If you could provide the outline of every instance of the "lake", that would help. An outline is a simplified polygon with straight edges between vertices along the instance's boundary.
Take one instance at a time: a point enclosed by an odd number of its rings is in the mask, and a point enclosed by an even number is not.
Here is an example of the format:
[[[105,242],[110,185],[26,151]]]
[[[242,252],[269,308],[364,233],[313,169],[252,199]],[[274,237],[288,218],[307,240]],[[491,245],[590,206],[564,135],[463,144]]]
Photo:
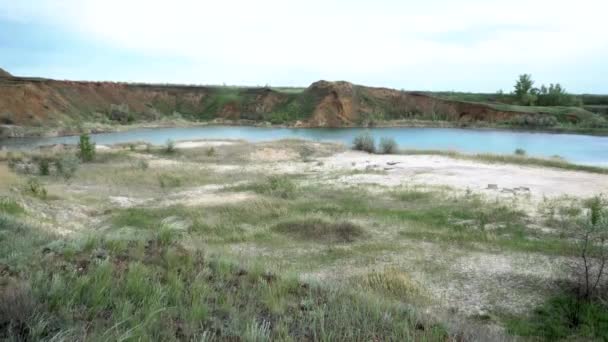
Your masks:
[[[259,141],[269,141],[287,138],[340,142],[350,145],[354,138],[363,132],[368,132],[378,139],[382,137],[393,137],[401,148],[448,150],[470,153],[480,153],[511,154],[518,148],[523,148],[530,156],[549,157],[558,155],[573,163],[608,166],[608,137],[584,135],[477,129],[439,128],[268,128],[238,126],[197,126],[199,127],[138,129],[120,132],[95,134],[91,135],[93,142],[106,145],[140,141],[155,144],[164,144],[169,139],[175,140],[216,139],[241,139],[254,142]],[[78,136],[31,138],[16,138],[0,140],[0,147],[4,146],[9,149],[28,149],[42,145],[59,144],[75,144],[78,140]]]

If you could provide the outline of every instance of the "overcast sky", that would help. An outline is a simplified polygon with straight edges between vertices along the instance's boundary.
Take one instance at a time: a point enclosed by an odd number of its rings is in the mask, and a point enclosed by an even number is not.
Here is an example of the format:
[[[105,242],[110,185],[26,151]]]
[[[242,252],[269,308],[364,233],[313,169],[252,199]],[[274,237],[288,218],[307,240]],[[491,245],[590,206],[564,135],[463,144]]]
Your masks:
[[[511,0],[507,1],[489,0],[361,1],[299,0],[235,0],[211,1],[179,0],[165,1],[143,0],[0,0],[0,66],[13,74],[68,79],[214,84],[306,86],[319,79],[349,81],[362,84],[412,90],[511,91],[514,80],[520,73],[531,73],[538,83],[560,82],[571,92],[608,93],[608,0]]]

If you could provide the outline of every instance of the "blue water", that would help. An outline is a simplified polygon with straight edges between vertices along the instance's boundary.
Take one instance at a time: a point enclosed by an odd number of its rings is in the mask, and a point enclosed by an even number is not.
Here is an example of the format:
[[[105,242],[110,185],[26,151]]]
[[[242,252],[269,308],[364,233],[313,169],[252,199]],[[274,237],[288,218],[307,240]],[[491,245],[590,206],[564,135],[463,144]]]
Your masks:
[[[175,140],[214,139],[243,139],[249,141],[267,141],[288,138],[295,138],[322,141],[332,141],[351,144],[354,137],[363,132],[368,132],[377,138],[384,137],[393,137],[401,148],[451,150],[472,153],[485,152],[499,154],[512,154],[516,148],[523,148],[530,156],[549,157],[558,155],[573,163],[608,166],[608,137],[583,135],[528,132],[518,132],[502,130],[485,130],[446,128],[342,128],[337,129],[323,128],[267,128],[236,126],[200,126],[200,127],[140,129],[121,132],[96,134],[90,136],[97,144],[109,144],[141,141],[156,144],[163,144],[169,139]],[[9,149],[26,149],[38,146],[61,143],[76,144],[78,136],[69,137],[33,138],[19,138],[0,140],[0,147],[5,146]]]

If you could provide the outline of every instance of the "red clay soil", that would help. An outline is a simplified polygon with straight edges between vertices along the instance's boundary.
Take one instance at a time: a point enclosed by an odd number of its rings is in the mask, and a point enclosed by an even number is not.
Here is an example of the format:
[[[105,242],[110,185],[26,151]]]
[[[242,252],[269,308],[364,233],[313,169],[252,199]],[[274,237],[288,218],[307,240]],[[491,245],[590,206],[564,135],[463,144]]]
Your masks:
[[[316,127],[336,127],[366,125],[375,120],[405,119],[418,117],[467,122],[482,121],[490,122],[503,121],[522,113],[498,111],[486,105],[438,99],[425,94],[381,88],[364,87],[345,82],[317,81],[299,95],[291,95],[266,88],[240,88],[238,100],[220,101],[217,87],[112,83],[108,82],[82,82],[13,77],[0,68],[0,124],[27,126],[44,125],[60,126],[68,123],[88,121],[93,122],[119,118],[124,119],[127,114],[131,120],[150,121],[175,113],[180,113],[187,117],[210,119],[214,118],[262,120],[267,114],[283,110],[285,104],[297,97],[312,99],[312,112],[306,114],[301,126]]]

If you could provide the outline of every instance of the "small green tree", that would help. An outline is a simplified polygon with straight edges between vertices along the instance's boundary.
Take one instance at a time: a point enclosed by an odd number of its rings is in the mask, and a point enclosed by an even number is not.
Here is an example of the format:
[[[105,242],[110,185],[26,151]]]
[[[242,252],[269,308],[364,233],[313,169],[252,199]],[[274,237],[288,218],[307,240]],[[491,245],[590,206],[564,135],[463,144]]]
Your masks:
[[[84,162],[89,162],[93,160],[95,156],[95,143],[91,142],[90,137],[88,134],[85,133],[80,136],[80,139],[78,145],[79,150],[78,153],[79,158]]]
[[[533,105],[536,100],[536,92],[533,87],[534,83],[530,74],[521,74],[514,87],[514,94],[520,103],[524,105]]]

